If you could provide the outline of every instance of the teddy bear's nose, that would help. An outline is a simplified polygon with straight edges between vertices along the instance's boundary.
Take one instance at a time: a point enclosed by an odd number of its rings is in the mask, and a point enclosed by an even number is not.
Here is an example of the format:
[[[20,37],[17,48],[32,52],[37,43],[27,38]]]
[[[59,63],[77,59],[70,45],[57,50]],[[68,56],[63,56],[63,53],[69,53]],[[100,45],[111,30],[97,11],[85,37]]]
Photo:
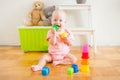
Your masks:
[[[37,7],[37,5],[34,6]]]

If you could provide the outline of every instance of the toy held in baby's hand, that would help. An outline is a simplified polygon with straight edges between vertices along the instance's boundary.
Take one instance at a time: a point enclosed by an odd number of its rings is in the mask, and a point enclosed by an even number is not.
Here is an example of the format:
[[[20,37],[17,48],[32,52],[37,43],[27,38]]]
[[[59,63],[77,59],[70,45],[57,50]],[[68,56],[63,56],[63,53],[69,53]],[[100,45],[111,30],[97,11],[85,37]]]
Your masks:
[[[57,32],[59,28],[59,26],[55,24],[54,24],[53,27]]]
[[[69,35],[65,32],[61,34],[60,37],[63,38],[67,37]]]

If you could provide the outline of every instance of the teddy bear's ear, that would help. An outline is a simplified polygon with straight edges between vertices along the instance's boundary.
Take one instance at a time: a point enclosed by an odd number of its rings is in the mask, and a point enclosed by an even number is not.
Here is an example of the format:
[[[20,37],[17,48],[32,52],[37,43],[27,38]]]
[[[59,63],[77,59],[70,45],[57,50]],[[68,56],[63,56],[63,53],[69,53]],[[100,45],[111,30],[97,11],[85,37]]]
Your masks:
[[[44,7],[44,3],[43,2],[39,2],[40,6],[41,4],[43,8]]]
[[[39,1],[35,1],[34,4],[35,6],[38,2],[39,4]]]
[[[43,8],[44,4],[44,3],[40,1],[35,1],[34,3],[34,7],[35,6],[38,4],[42,6]]]

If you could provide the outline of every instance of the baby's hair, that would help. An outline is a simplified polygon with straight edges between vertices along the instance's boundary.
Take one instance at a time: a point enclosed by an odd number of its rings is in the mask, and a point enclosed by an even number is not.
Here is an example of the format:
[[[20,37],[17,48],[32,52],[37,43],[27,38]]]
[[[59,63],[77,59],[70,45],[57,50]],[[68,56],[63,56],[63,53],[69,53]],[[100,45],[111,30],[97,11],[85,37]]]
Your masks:
[[[63,14],[66,19],[66,13],[62,10],[54,10],[52,14],[52,16],[56,14]]]

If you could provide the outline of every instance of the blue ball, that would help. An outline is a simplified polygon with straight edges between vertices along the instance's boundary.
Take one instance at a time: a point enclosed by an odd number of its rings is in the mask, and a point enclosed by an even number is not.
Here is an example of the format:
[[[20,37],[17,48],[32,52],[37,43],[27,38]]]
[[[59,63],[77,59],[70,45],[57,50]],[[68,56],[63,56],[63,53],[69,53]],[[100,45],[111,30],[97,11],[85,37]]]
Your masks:
[[[49,68],[45,66],[45,67],[42,68],[42,75],[45,76],[49,74],[50,70]]]

